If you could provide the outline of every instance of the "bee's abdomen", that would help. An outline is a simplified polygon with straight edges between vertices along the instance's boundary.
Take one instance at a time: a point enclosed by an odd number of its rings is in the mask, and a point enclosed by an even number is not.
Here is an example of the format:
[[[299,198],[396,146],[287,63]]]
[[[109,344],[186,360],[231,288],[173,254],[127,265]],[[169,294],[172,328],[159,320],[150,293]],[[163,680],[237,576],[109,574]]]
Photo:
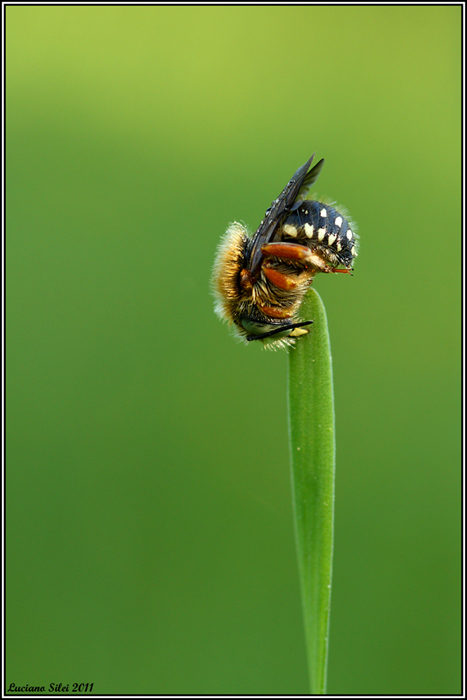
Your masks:
[[[333,207],[321,202],[305,200],[295,204],[294,209],[282,222],[278,234],[279,240],[300,242],[301,245],[307,245],[310,249],[320,251],[328,263],[333,267],[342,264],[350,268],[357,254],[355,233],[347,219]]]

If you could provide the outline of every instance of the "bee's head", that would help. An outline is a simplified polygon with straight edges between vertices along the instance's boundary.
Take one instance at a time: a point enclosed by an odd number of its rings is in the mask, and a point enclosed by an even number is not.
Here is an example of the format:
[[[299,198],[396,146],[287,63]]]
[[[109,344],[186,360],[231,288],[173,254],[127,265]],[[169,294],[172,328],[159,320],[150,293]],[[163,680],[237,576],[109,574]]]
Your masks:
[[[248,334],[246,337],[246,341],[261,340],[266,347],[282,347],[285,345],[293,345],[296,338],[308,333],[308,330],[303,327],[312,323],[312,321],[308,321],[296,323],[290,323],[290,321],[286,321],[278,323],[267,323],[244,317],[241,321],[241,325]]]

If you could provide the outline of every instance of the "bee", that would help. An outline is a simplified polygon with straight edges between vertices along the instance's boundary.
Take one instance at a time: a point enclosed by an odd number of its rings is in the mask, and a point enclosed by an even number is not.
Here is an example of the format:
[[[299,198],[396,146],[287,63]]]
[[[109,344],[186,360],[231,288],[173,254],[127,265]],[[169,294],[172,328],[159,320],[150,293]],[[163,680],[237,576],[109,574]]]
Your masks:
[[[351,273],[353,262],[358,253],[354,225],[330,204],[306,199],[324,164],[323,158],[310,169],[314,155],[294,174],[280,195],[272,203],[255,233],[251,237],[243,224],[235,222],[230,225],[217,250],[212,281],[214,295],[216,299],[215,310],[219,317],[233,325],[236,335],[247,342],[259,340],[267,347],[275,348],[294,345],[296,339],[308,333],[307,328],[313,321],[299,319],[300,305],[316,273]]]

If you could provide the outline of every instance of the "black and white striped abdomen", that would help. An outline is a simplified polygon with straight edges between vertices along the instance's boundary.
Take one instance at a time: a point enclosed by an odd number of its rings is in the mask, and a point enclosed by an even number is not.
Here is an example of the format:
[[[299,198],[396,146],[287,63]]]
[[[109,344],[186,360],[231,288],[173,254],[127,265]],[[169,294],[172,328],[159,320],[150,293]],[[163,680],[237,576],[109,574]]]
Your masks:
[[[306,245],[314,251],[321,251],[323,256],[331,266],[343,265],[348,268],[352,267],[353,261],[357,254],[356,237],[351,225],[347,219],[332,206],[316,201],[305,200],[295,203],[293,209],[282,222],[277,236],[283,241],[293,241],[302,245]]]

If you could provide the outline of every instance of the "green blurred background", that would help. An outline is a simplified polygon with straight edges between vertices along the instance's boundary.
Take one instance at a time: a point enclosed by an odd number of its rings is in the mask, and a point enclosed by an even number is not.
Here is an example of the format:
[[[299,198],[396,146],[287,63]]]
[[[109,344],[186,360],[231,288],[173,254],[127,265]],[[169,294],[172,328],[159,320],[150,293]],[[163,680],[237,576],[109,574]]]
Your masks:
[[[327,160],[316,191],[346,206],[360,227],[361,251],[354,276],[321,276],[315,284],[327,307],[333,353],[337,428],[336,530],[328,690],[330,694],[444,694],[460,692],[460,487],[459,472],[460,382],[460,7],[315,7],[10,6],[7,15],[7,684],[94,683],[94,693],[299,694],[308,690],[290,495],[286,406],[287,354],[237,344],[214,315],[208,284],[217,241],[231,220],[244,220],[252,230],[293,173],[315,151]]]

